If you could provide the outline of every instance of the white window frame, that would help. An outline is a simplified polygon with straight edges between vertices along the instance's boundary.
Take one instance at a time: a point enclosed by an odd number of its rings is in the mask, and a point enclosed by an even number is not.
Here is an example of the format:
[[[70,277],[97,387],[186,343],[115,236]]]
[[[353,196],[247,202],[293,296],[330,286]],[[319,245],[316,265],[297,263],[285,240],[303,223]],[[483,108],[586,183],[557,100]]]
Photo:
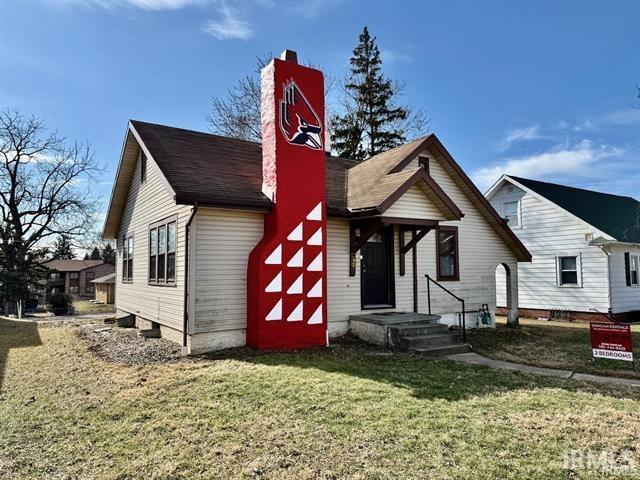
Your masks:
[[[581,253],[577,252],[558,252],[555,259],[556,271],[556,285],[561,288],[580,288],[583,286],[582,277],[582,270]],[[563,284],[562,281],[561,259],[568,257],[576,257],[576,270],[577,284]]]
[[[507,219],[506,206],[510,204],[516,204],[516,211],[515,215],[517,223],[508,222],[509,227],[513,229],[516,228],[520,228],[521,226],[520,203],[519,199],[515,201],[502,202],[502,208],[503,218]]]
[[[629,254],[629,268],[630,286],[636,288],[640,287],[640,254]],[[634,270],[636,273],[636,283],[633,282],[633,274]],[[635,264],[636,270],[633,269],[634,265],[634,258],[635,260]]]

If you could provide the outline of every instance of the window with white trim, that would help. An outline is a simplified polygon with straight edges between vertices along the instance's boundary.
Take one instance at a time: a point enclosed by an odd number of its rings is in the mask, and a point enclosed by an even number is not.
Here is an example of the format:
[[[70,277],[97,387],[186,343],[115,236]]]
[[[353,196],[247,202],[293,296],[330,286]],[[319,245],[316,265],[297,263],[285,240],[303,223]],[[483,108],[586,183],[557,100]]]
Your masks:
[[[176,275],[176,240],[177,230],[175,217],[151,224],[149,231],[149,283],[156,285],[175,285]]]
[[[579,286],[579,262],[577,256],[560,256],[558,259],[558,282],[560,286]]]
[[[636,286],[640,285],[640,255],[630,255],[630,282],[632,286]]]
[[[512,228],[519,227],[520,222],[519,221],[519,201],[513,202],[507,202],[503,203],[503,217],[508,221],[508,225]]]
[[[122,281],[128,283],[132,283],[133,279],[133,260],[134,250],[133,237],[127,237],[123,239],[122,273]]]

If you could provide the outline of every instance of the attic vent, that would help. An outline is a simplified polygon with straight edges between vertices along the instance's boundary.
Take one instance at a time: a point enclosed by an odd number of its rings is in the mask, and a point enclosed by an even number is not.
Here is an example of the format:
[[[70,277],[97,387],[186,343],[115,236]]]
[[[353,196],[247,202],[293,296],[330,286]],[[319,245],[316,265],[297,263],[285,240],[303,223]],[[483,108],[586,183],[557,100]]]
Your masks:
[[[507,189],[508,192],[511,193],[514,191],[514,187],[513,186],[509,186]]]
[[[423,167],[427,174],[428,172],[429,174],[429,157],[425,156],[419,156],[418,161],[420,166]]]

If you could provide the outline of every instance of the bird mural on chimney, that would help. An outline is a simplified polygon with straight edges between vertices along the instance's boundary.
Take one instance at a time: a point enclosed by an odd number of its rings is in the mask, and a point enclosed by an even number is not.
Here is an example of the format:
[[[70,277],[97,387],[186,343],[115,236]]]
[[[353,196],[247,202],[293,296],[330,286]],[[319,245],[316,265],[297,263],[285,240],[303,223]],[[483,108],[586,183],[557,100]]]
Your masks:
[[[327,344],[326,259],[326,217],[324,127],[324,86],[322,72],[297,64],[295,52],[285,51],[280,59],[274,59],[262,71],[262,103],[261,108],[262,130],[263,192],[275,203],[272,211],[264,215],[264,236],[249,256],[247,283],[247,345],[257,349],[293,349],[308,348]]]

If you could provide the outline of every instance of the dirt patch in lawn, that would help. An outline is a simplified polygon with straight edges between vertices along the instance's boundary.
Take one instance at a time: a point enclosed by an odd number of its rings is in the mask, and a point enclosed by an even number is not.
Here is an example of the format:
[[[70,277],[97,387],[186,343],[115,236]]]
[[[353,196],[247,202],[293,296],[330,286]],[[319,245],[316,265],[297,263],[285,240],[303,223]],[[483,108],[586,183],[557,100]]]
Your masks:
[[[137,364],[177,362],[182,358],[180,345],[165,339],[150,339],[139,337],[137,329],[122,328],[106,324],[92,324],[79,327],[78,336],[89,343],[89,350],[101,358],[107,361],[131,365]]]

